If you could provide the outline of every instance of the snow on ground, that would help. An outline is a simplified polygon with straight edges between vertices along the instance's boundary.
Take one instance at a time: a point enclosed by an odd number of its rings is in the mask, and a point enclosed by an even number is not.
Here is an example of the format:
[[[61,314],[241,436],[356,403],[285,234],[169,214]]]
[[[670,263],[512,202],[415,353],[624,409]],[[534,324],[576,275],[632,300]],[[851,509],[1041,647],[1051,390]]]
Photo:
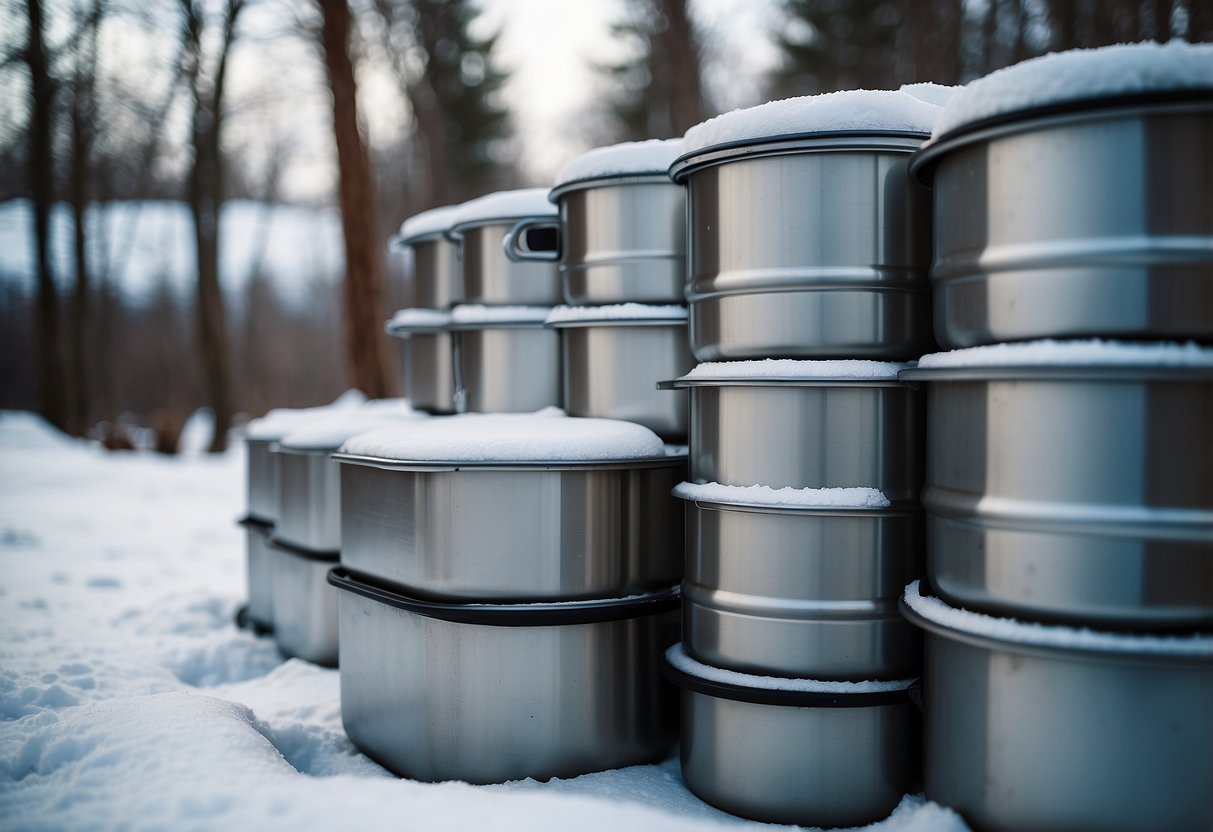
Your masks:
[[[144,454],[108,454],[92,444],[60,437],[31,414],[0,414],[0,816],[4,829],[321,829],[381,826],[452,829],[705,830],[758,826],[721,813],[693,797],[682,783],[676,760],[546,783],[531,781],[480,787],[459,783],[427,784],[398,779],[356,751],[341,729],[337,672],[280,656],[271,641],[238,629],[231,623],[245,592],[243,534],[234,523],[243,510],[243,448],[215,458],[195,454],[173,459]],[[953,812],[909,796],[891,818],[871,828],[883,832],[949,831],[966,828]]]

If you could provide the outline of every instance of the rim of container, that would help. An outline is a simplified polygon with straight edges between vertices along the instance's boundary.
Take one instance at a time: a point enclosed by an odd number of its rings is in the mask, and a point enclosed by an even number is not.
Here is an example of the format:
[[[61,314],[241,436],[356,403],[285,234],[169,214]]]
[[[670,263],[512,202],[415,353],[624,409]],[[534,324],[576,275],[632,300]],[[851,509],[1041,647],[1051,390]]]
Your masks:
[[[679,184],[692,173],[700,169],[739,158],[791,154],[808,150],[830,151],[876,149],[904,149],[908,154],[914,151],[931,136],[927,132],[902,130],[872,130],[830,131],[826,130],[783,134],[724,142],[687,152],[676,158],[669,168],[668,178]]]
[[[336,452],[330,457],[339,462],[389,470],[420,472],[446,472],[463,470],[522,471],[546,471],[602,470],[679,467],[686,464],[687,454],[668,455],[630,459],[573,460],[488,460],[484,461],[442,460],[397,460],[371,456]]]
[[[1185,381],[1213,379],[1213,367],[1140,365],[1074,365],[1008,364],[968,367],[908,368],[899,372],[898,379],[911,382],[932,381],[1058,380],[1157,381]]]
[[[456,602],[421,599],[380,583],[372,577],[337,565],[327,575],[327,582],[335,587],[401,610],[447,622],[504,627],[539,627],[602,623],[650,616],[676,610],[680,603],[681,587],[674,586],[652,592],[622,597],[573,601],[509,602]]]
[[[612,327],[665,326],[676,325],[686,327],[688,323],[688,319],[684,317],[670,317],[668,318],[618,318],[584,319],[551,322],[543,325],[552,329],[598,327]]]
[[[679,499],[688,504],[692,503],[697,507],[709,510],[724,510],[776,514],[801,514],[817,516],[882,517],[923,516],[924,512],[916,501],[891,501],[889,507],[807,506],[750,502],[729,502],[721,500],[708,500],[684,497],[674,494],[675,498]]]
[[[339,550],[327,550],[321,551],[310,549],[304,546],[284,540],[271,534],[266,541],[269,546],[284,553],[296,556],[306,560],[321,562],[335,563],[339,562],[340,554]]]
[[[423,334],[434,334],[451,331],[450,323],[441,325],[433,324],[411,324],[386,326],[385,331],[389,336],[399,338],[407,338],[412,335]]]
[[[1036,129],[1048,122],[1073,123],[1097,120],[1110,114],[1127,115],[1165,111],[1202,111],[1213,105],[1213,86],[1177,90],[1131,93],[1071,100],[1044,105],[1030,106],[965,123],[927,141],[912,157],[909,163],[909,176],[918,184],[931,188],[935,164],[941,156],[961,147],[1002,136]]]
[[[678,389],[698,387],[760,387],[764,386],[785,387],[879,387],[909,389],[914,385],[901,380],[902,370],[897,378],[871,379],[776,377],[720,377],[697,379],[689,379],[685,376],[674,379],[657,381],[658,389]]]
[[[560,198],[573,191],[620,185],[659,184],[677,185],[666,170],[654,170],[628,173],[618,173],[597,175],[570,180],[552,188],[548,195],[549,202],[557,203]]]
[[[416,243],[434,241],[440,241],[448,243],[454,242],[450,239],[451,227],[432,230],[415,234],[405,237],[398,234],[391,238],[391,247],[397,249],[411,246]]]
[[[703,665],[687,653],[682,644],[678,642],[662,654],[661,672],[669,681],[684,690],[717,698],[753,704],[792,707],[844,708],[869,707],[911,703],[911,691],[917,683],[917,679],[898,680],[887,684],[904,684],[904,687],[884,691],[844,692],[783,690],[758,685],[750,686],[711,679],[696,675],[674,665],[668,655],[680,647],[688,659],[696,664]],[[736,671],[729,671],[740,677],[764,678]]]
[[[1213,660],[1213,635],[1193,632],[1188,635],[1202,635],[1209,644],[1208,652],[1178,649],[1173,652],[1164,652],[1144,646],[1147,641],[1156,642],[1168,636],[1153,634],[1130,634],[1090,628],[1081,628],[1106,640],[1107,646],[1101,647],[1088,644],[1066,644],[1061,641],[1063,633],[1079,631],[1079,628],[1055,624],[1041,624],[1041,634],[1032,640],[1004,638],[964,629],[937,621],[915,610],[906,600],[906,593],[916,585],[923,587],[925,581],[915,581],[908,585],[898,603],[902,616],[913,625],[929,633],[975,646],[1051,658],[1077,657],[1092,661],[1121,662],[1128,659],[1147,664],[1177,665],[1208,664]],[[953,606],[937,596],[928,586],[922,597],[930,598],[967,617],[972,622],[985,619],[1026,624],[1017,619],[986,614]]]

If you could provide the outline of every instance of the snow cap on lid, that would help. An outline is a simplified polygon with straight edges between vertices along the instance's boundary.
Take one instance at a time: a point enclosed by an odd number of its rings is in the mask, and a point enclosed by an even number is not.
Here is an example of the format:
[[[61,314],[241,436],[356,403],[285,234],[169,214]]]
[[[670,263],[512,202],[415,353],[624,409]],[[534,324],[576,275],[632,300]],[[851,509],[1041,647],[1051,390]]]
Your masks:
[[[330,404],[316,407],[292,409],[288,408],[274,408],[262,417],[249,422],[245,430],[245,438],[254,441],[278,441],[288,432],[312,420],[325,417],[335,413],[360,407],[366,400],[364,395],[355,388],[345,392]]]
[[[890,500],[878,489],[869,487],[775,488],[763,485],[739,486],[724,485],[714,482],[703,484],[683,482],[673,488],[673,495],[683,500],[746,506],[784,507],[810,509],[865,509],[886,508],[890,506]]]
[[[825,94],[784,99],[720,115],[689,129],[684,138],[686,154],[731,143],[774,141],[782,137],[811,133],[836,132],[909,132],[930,133],[943,109],[907,91],[867,90],[851,90]]]
[[[445,310],[417,307],[398,310],[386,324],[385,328],[388,332],[399,329],[436,329],[444,327],[451,323],[451,313]]]
[[[352,436],[379,428],[394,426],[407,421],[425,419],[426,415],[413,410],[405,399],[383,399],[367,402],[363,407],[311,420],[287,433],[278,443],[283,448],[308,451],[331,451],[336,449]]]
[[[399,228],[398,241],[405,244],[418,239],[444,233],[450,229],[457,210],[458,206],[444,206],[425,211],[408,218]]]
[[[899,91],[907,94],[933,105],[945,107],[952,98],[962,87],[943,85],[931,82],[921,82],[919,83],[907,84],[900,86]]]
[[[1046,339],[1026,342],[998,344],[961,349],[926,355],[919,360],[918,367],[922,369],[993,367],[1162,367],[1171,368],[1194,367],[1213,367],[1213,348],[1201,346],[1193,342],[1181,343],[1167,342],[1145,343],[1093,339],[1066,341]]]
[[[625,303],[601,306],[559,306],[552,309],[544,322],[549,325],[564,323],[607,321],[641,321],[658,320],[679,321],[686,320],[688,316],[687,307],[680,305],[651,305],[635,303]]]
[[[566,417],[558,408],[548,408],[531,414],[467,414],[420,421],[403,426],[366,433],[349,439],[342,448],[344,453],[389,460],[432,462],[494,463],[501,462],[574,462],[662,458],[665,454],[664,443],[649,429],[634,423],[607,419]]]
[[[499,324],[518,324],[527,323],[542,324],[550,312],[550,307],[524,306],[490,306],[475,304],[455,306],[451,313],[451,323],[460,325]]]
[[[1108,46],[1095,49],[1077,49],[1030,59],[975,80],[958,91],[948,103],[934,130],[937,137],[977,121],[1041,107],[1108,97],[1203,89],[1213,94],[1213,44],[1189,44],[1177,40],[1162,44],[1151,42]]]
[[[531,188],[517,190],[501,191],[470,200],[456,207],[451,222],[452,230],[461,226],[486,222],[524,219],[532,217],[556,216],[557,208],[547,200],[548,188]]]
[[[618,176],[653,174],[666,174],[671,164],[683,151],[683,139],[672,139],[629,142],[596,148],[572,159],[561,168],[554,183],[554,191],[572,182]]]
[[[869,380],[895,380],[899,371],[908,367],[903,363],[853,359],[829,360],[764,359],[758,360],[701,363],[684,376],[685,380],[726,380],[773,379],[862,381]]]

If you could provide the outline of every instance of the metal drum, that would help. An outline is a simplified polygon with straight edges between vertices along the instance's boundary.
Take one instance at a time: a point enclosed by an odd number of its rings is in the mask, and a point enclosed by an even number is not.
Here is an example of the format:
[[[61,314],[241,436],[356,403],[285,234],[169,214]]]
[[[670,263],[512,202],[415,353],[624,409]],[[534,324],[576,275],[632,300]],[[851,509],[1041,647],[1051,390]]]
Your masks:
[[[435,414],[455,413],[455,376],[453,362],[453,337],[449,329],[449,315],[438,310],[424,309],[400,310],[386,328],[387,333],[399,341],[404,372],[404,394],[414,408]]]
[[[687,557],[683,591],[683,639],[686,652],[703,663],[746,673],[831,680],[892,679],[918,675],[921,667],[921,637],[900,616],[896,604],[907,581],[921,574],[923,539],[922,513],[916,508],[818,508],[763,505],[734,496],[731,500],[695,498],[696,487],[683,485],[674,494],[686,500]]]
[[[1160,95],[1153,100],[1086,102],[1067,107],[1016,113],[954,130],[925,146],[911,162],[915,177],[934,186],[935,238],[931,279],[935,288],[935,333],[942,346],[957,347],[1047,337],[1090,336],[1213,340],[1213,92],[1189,93],[1186,100]]]
[[[455,335],[456,409],[460,412],[486,413],[505,412],[532,412],[548,406],[561,406],[560,336],[542,325],[549,309],[531,307],[479,308],[474,316],[459,317],[468,307],[456,307],[451,330]]]
[[[974,828],[996,832],[1091,830],[1114,832],[1148,829],[1205,832],[1213,827],[1213,707],[1213,636],[1174,637],[1132,636],[1021,623],[958,610],[920,594],[917,582],[908,587],[902,609],[909,620],[927,633],[923,698],[925,722],[924,784],[926,797],[958,810]]]
[[[377,577],[423,597],[470,600],[539,601],[603,598],[644,592],[678,583],[682,573],[683,553],[682,523],[671,490],[685,476],[685,457],[591,463],[408,462],[337,453],[342,468],[343,566]]]
[[[247,616],[256,629],[269,630],[273,628],[273,604],[270,554],[267,549],[268,541],[273,528],[272,524],[262,522],[248,516],[241,523],[246,533]]]
[[[930,209],[926,193],[906,176],[907,159],[927,136],[891,133],[812,136],[712,148],[686,154],[670,170],[675,180],[686,184],[688,201],[690,334],[692,352],[700,362],[772,357],[910,359],[933,349],[928,275]]]
[[[922,484],[924,413],[921,391],[894,378],[857,380],[838,378],[747,378],[739,366],[737,377],[697,377],[694,372],[665,386],[690,389],[690,468],[692,481],[741,486],[761,484],[777,488],[873,487],[897,504],[916,500]]]
[[[669,650],[663,670],[681,689],[681,772],[690,790],[706,802],[737,815],[762,821],[815,827],[862,826],[887,817],[906,794],[917,786],[920,719],[907,693],[911,680],[881,683],[824,682],[798,679],[777,680],[722,670],[695,662],[677,645]]]
[[[1000,366],[930,367],[902,372],[903,378],[929,382],[927,483],[921,500],[928,513],[928,575],[935,588],[948,603],[985,612],[1079,625],[1139,630],[1213,628],[1213,358],[1206,367],[1116,366],[1123,349],[1101,364],[1016,366],[1011,356]]]
[[[276,462],[271,453],[272,439],[260,439],[246,438],[245,442],[247,463],[246,496],[248,518],[272,525],[276,516],[277,508],[277,485]]]
[[[435,603],[399,594],[346,569],[335,569],[329,579],[340,589],[341,669],[341,710],[345,731],[361,750],[399,775],[425,781],[460,780],[476,784],[566,776],[662,760],[676,740],[676,702],[673,689],[661,680],[658,668],[662,650],[677,639],[677,593],[671,589],[635,598],[529,605]]]
[[[555,309],[546,324],[560,332],[563,399],[568,415],[621,419],[645,425],[668,442],[686,442],[688,420],[687,393],[658,391],[657,381],[683,375],[695,364],[687,346],[685,307],[627,305],[608,307],[566,307]]]
[[[463,278],[464,302],[468,304],[557,306],[562,298],[559,272],[550,255],[559,248],[559,227],[555,207],[549,203],[544,188],[495,193],[458,206],[450,234],[459,241]],[[506,256],[506,235],[522,220],[533,220],[533,225],[515,247],[544,255],[548,262],[515,261]]]
[[[290,448],[280,444],[274,447],[280,473],[278,521],[274,529],[274,538],[278,542],[318,552],[336,553],[341,545],[340,502],[340,474],[338,464],[329,458],[331,450],[302,450]]]
[[[447,236],[457,211],[457,206],[445,206],[420,213],[406,220],[402,225],[399,233],[392,241],[394,246],[411,248],[413,255],[413,267],[416,307],[443,310],[463,301],[462,271],[458,244]]]
[[[337,592],[327,583],[327,572],[338,563],[338,552],[315,552],[273,540],[267,543],[270,565],[270,575],[273,586],[272,595],[274,637],[279,649],[284,655],[335,668],[338,661]]]

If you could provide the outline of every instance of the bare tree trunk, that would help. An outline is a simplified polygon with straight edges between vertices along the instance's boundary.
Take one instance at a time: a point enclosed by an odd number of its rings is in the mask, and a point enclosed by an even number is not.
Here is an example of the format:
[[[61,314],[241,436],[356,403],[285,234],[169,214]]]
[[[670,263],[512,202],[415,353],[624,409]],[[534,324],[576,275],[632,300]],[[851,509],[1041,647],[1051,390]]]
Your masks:
[[[1172,0],[1154,0],[1153,7],[1153,39],[1160,42],[1165,42],[1171,39]],[[1197,0],[1196,5],[1200,5],[1201,2],[1208,2],[1208,0]]]
[[[46,419],[63,430],[67,427],[59,297],[52,270],[49,250],[50,216],[54,200],[54,177],[52,108],[57,89],[50,72],[44,45],[44,22],[40,0],[27,0],[29,39],[26,56],[31,75],[30,168],[33,199],[37,269],[38,370],[41,410]]]
[[[1192,0],[1188,6],[1188,28],[1186,40],[1193,43],[1213,41],[1213,8],[1204,0]]]
[[[1049,23],[1051,31],[1050,48],[1056,51],[1067,50],[1079,45],[1077,39],[1077,19],[1076,0],[1050,0],[1049,7]]]
[[[333,98],[334,130],[338,156],[340,204],[346,248],[345,303],[345,324],[348,358],[355,386],[372,398],[385,397],[388,393],[386,345],[381,335],[384,268],[380,246],[376,239],[375,195],[367,151],[359,131],[356,100],[356,84],[349,52],[351,21],[347,0],[318,0],[323,16],[321,39]]]
[[[667,20],[667,28],[659,36],[654,48],[664,53],[664,62],[667,69],[668,110],[671,122],[671,135],[680,136],[690,127],[703,121],[706,113],[701,81],[701,62],[692,22],[689,17],[687,0],[660,0],[660,10]]]

